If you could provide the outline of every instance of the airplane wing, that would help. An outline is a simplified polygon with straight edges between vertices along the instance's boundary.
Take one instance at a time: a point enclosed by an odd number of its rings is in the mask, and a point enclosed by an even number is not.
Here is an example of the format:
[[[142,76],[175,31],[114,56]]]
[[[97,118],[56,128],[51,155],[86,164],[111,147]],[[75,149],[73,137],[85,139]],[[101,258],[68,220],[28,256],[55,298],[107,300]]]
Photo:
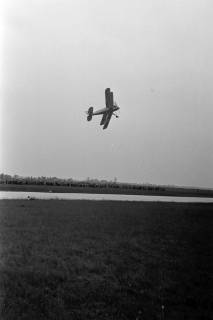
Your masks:
[[[103,125],[105,123],[107,116],[107,112],[105,112],[102,117],[100,124],[101,125]]]
[[[107,128],[113,113],[113,111],[111,111],[107,113],[106,119],[104,124],[103,129],[106,129]]]
[[[105,97],[106,107],[108,108],[112,108],[113,106],[113,92],[110,91],[110,88],[107,88],[105,91]]]

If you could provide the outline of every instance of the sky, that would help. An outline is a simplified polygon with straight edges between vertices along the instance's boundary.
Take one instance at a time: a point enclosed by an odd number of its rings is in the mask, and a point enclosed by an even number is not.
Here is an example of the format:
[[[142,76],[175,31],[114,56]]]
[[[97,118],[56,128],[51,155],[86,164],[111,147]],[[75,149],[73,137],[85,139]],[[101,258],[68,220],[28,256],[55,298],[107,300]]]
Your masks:
[[[213,189],[213,92],[212,88],[213,78],[213,8],[211,0],[33,0],[3,0],[1,6],[0,61],[1,137],[0,172],[28,176],[53,176],[78,179],[94,178],[129,182],[208,187]],[[96,109],[105,107],[104,89],[109,86],[114,93],[114,97],[120,108],[120,119],[112,118],[106,131],[100,125],[101,116],[93,117],[92,121],[87,122],[85,112],[91,105]]]

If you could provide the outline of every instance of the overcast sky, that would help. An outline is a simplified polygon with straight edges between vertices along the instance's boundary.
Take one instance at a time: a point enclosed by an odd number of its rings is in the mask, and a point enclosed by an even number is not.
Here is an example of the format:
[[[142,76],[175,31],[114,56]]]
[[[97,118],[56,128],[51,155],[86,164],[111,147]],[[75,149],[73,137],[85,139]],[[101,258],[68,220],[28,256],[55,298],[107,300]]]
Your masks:
[[[47,0],[4,0],[1,12],[1,106],[1,172],[20,175],[70,177],[78,179],[86,178],[111,179],[115,177],[120,181],[193,186],[213,187],[213,39],[213,7],[212,0]],[[87,122],[85,111],[88,107],[101,108],[105,106],[104,89],[110,87],[120,108],[120,119],[112,118],[107,131],[100,126],[100,116],[94,117],[91,122]]]

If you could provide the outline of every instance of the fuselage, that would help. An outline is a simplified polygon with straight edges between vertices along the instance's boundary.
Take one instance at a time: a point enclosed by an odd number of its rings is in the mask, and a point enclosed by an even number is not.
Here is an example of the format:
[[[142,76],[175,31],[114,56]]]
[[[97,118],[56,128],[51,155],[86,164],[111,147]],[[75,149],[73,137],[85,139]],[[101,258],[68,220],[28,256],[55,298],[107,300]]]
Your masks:
[[[114,112],[120,109],[118,106],[114,106],[111,108],[106,108],[100,109],[92,113],[94,114],[91,115],[98,115],[103,114],[109,112]]]

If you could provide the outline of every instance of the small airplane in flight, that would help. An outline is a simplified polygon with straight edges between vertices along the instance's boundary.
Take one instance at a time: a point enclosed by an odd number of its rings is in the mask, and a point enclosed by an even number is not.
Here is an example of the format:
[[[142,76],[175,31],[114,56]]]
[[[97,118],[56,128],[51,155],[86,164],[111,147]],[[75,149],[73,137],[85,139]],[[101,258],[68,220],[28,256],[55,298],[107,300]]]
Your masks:
[[[106,107],[102,109],[98,110],[94,112],[93,109],[93,107],[90,107],[86,113],[87,113],[87,120],[90,121],[91,121],[93,116],[96,115],[103,115],[101,120],[100,125],[103,125],[103,129],[105,129],[107,128],[109,123],[112,116],[113,114],[117,119],[119,115],[115,114],[115,111],[117,111],[120,109],[116,103],[113,98],[113,92],[109,90],[111,89],[109,88],[108,87],[105,91],[105,99]]]

